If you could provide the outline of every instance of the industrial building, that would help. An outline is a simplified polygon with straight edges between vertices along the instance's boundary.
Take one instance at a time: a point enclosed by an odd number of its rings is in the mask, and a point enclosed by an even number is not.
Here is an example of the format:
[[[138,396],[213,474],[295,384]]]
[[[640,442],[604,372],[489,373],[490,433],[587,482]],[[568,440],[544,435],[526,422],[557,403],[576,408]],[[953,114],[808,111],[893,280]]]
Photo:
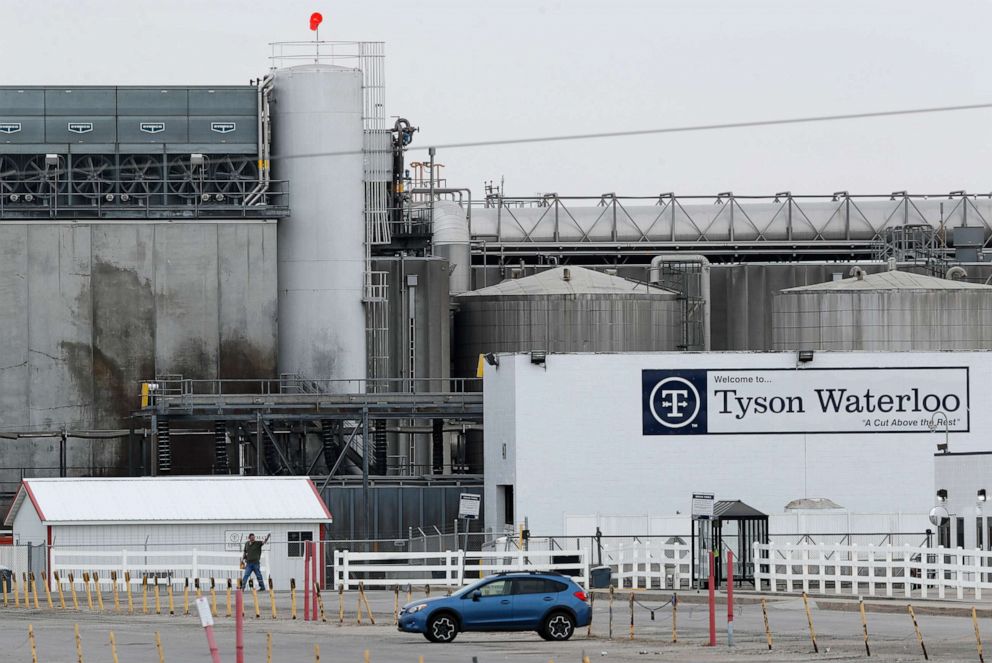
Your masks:
[[[470,526],[497,534],[527,518],[536,532],[562,534],[573,516],[633,513],[674,515],[700,483],[773,514],[795,499],[829,498],[852,513],[925,513],[935,500],[933,434],[914,410],[915,425],[879,432],[814,430],[791,422],[797,403],[755,394],[745,407],[786,408],[775,415],[712,418],[704,435],[677,428],[657,434],[642,401],[642,371],[775,373],[798,380],[831,373],[898,382],[909,364],[918,390],[929,375],[964,409],[946,432],[955,452],[984,452],[989,429],[980,406],[990,349],[992,198],[956,191],[943,195],[852,193],[627,197],[620,195],[515,197],[491,185],[480,191],[442,179],[435,149],[413,161],[417,129],[407,118],[386,121],[383,43],[275,44],[271,69],[246,86],[1,87],[0,97],[0,336],[0,437],[4,438],[0,499],[9,505],[25,477],[309,476],[337,517],[325,533],[334,539],[401,539],[419,528],[451,531],[460,493],[484,494],[485,519]],[[873,469],[872,490],[865,489],[865,466]]]
[[[60,478],[23,480],[4,522],[12,529],[15,543],[37,550],[48,557],[42,568],[57,571],[60,566],[75,570],[78,578],[83,570],[103,569],[119,571],[120,578],[129,567],[136,583],[143,576],[181,579],[185,577],[226,579],[239,577],[238,558],[250,533],[260,540],[272,536],[263,549],[262,567],[266,580],[270,575],[278,589],[288,589],[290,578],[303,577],[304,558],[301,541],[319,541],[333,517],[310,480],[304,477],[191,477],[147,478]],[[68,560],[55,560],[61,548],[76,551]]]

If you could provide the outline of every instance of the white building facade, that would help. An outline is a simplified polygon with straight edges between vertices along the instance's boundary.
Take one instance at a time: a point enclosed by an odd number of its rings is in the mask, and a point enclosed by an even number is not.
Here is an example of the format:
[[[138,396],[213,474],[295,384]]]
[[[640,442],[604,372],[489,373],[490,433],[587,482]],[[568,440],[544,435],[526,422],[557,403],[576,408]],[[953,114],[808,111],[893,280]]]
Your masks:
[[[985,451],[992,426],[992,392],[985,387],[992,372],[992,352],[807,353],[773,353],[502,354],[484,368],[486,525],[498,529],[527,521],[533,536],[581,534],[568,524],[592,518],[633,516],[665,519],[688,515],[692,492],[714,493],[717,499],[739,499],[768,514],[783,514],[786,503],[803,498],[828,498],[853,514],[877,514],[921,532],[928,526],[925,515],[935,504],[934,451],[947,438],[953,452]]]
[[[177,582],[197,578],[208,582],[212,577],[223,586],[227,579],[239,576],[238,561],[249,532],[260,539],[270,534],[261,562],[264,579],[272,578],[275,589],[289,589],[291,577],[301,587],[304,576],[304,541],[322,541],[324,525],[332,522],[331,514],[308,477],[159,477],[151,478],[84,478],[24,479],[4,522],[12,528],[16,544],[46,545],[47,569],[99,570],[101,577],[107,579],[113,569],[121,576],[128,569],[134,579],[144,574]],[[324,553],[318,543],[318,560]]]

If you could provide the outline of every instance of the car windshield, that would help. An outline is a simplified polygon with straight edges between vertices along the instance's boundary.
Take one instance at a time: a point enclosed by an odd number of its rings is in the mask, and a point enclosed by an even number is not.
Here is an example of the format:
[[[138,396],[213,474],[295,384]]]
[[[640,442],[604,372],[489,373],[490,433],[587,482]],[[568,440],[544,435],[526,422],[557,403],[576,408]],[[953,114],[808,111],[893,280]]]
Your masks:
[[[453,593],[452,596],[457,597],[468,596],[474,591],[479,590],[484,585],[493,581],[493,577],[488,577],[477,581]]]

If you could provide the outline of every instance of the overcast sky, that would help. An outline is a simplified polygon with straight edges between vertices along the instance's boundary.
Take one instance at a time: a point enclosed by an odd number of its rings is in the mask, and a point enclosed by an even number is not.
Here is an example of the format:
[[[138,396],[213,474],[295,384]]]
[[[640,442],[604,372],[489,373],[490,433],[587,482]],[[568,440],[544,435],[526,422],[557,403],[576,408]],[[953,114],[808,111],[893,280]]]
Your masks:
[[[311,11],[324,12],[323,39],[386,41],[387,107],[389,115],[403,114],[422,129],[415,144],[597,132],[866,111],[992,102],[987,30],[992,21],[992,3],[987,1],[705,0],[420,0],[416,2],[259,0],[0,0],[0,84],[243,84],[267,71],[268,42],[311,38],[307,23]],[[448,183],[481,190],[483,180],[505,178],[508,195],[555,191],[561,194],[738,193],[891,192],[992,191],[987,169],[992,153],[989,131],[992,109],[949,114],[523,146],[441,151]]]

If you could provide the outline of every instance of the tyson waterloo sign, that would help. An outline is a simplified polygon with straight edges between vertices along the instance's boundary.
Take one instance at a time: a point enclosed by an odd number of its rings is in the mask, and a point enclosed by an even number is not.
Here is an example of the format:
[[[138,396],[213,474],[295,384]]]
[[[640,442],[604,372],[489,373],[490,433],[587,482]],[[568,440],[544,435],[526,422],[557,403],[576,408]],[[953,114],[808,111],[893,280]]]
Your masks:
[[[643,435],[756,434],[774,433],[783,434],[921,433],[931,431],[933,426],[955,432],[970,431],[969,369],[965,367],[892,368],[715,369],[641,370]]]

